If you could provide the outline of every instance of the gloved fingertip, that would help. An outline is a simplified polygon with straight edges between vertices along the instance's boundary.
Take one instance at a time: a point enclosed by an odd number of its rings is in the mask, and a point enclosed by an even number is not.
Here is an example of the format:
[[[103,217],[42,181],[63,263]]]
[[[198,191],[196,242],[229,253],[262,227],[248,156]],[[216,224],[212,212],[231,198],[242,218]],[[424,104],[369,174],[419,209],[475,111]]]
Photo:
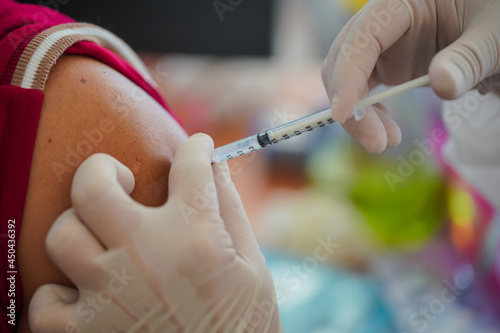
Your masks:
[[[331,111],[332,117],[332,119],[336,122],[337,122],[342,125],[343,124],[344,124],[346,120],[347,120],[345,116],[344,116],[338,111],[334,108],[333,107]]]
[[[126,193],[130,195],[135,187],[135,177],[132,171],[127,167],[123,165],[119,165],[118,168],[117,178],[123,189]]]
[[[379,154],[383,152],[387,147],[387,137],[388,136],[384,135],[376,138],[375,139],[366,137],[368,138],[361,140],[360,141],[360,142],[367,151],[371,154]]]
[[[400,129],[398,126],[398,128],[391,131],[387,133],[387,138],[388,136],[387,143],[387,148],[393,148],[399,146],[402,140],[402,134]]]
[[[188,139],[196,139],[196,140],[200,139],[204,141],[208,146],[209,144],[210,149],[213,149],[214,147],[214,142],[212,138],[208,134],[202,133],[201,132],[199,133],[194,134]]]
[[[194,134],[189,138],[202,138],[208,140],[212,140],[212,138],[207,134],[200,132]]]
[[[469,85],[467,84],[467,80],[463,71],[458,65],[451,61],[441,61],[430,68],[430,84],[436,95],[443,99],[450,100],[460,97],[470,89]]]
[[[352,116],[351,114],[352,112],[347,113],[344,109],[343,111],[343,107],[340,103],[340,99],[339,101],[338,95],[334,95],[334,96],[331,100],[331,111],[333,120],[339,123],[339,124],[343,124]]]

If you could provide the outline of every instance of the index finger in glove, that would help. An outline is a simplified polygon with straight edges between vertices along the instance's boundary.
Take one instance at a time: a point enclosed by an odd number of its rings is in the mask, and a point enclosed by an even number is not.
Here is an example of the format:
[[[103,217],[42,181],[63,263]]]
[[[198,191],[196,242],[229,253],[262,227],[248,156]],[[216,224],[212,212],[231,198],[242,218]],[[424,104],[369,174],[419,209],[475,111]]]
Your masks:
[[[224,220],[225,228],[230,235],[235,249],[238,254],[242,254],[246,256],[255,258],[256,253],[260,255],[260,251],[253,232],[243,206],[242,202],[233,182],[232,183],[230,172],[225,162],[219,163],[213,165],[215,179],[219,201],[219,205],[222,219]]]
[[[349,31],[341,33],[340,37],[334,41],[323,68],[323,75],[327,92],[332,105],[332,113],[334,120],[343,123],[353,115],[356,104],[367,89],[367,85],[378,59],[380,55],[391,46],[411,27],[413,14],[410,6],[406,0],[370,1],[358,15],[353,18],[346,27]]]
[[[391,117],[388,111],[380,103],[366,108],[366,114],[361,120],[357,121],[353,118],[348,119],[342,126],[352,137],[360,142],[369,153],[376,154],[383,152],[386,148],[395,147],[401,142],[401,131],[399,127]]]
[[[128,194],[134,189],[134,177],[131,171],[117,160],[109,155],[103,154],[94,154],[82,163],[76,172],[73,181],[71,193],[71,198],[75,213],[107,248],[120,246],[127,242],[130,230],[135,228],[140,223],[140,213],[139,209],[143,206],[133,200]]]
[[[214,147],[212,139],[207,135],[199,133],[192,136],[186,141],[180,145],[175,154],[170,171],[169,180],[169,191],[170,201],[175,199],[177,204],[186,205],[198,212],[207,213],[213,213],[219,217],[219,210],[218,201],[211,164],[211,160]],[[168,201],[166,205],[170,205]]]

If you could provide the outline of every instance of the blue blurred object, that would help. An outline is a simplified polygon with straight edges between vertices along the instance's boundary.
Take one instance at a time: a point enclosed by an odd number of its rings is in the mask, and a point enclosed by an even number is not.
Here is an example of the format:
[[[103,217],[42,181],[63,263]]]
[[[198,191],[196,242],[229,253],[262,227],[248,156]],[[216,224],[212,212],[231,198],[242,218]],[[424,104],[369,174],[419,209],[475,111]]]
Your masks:
[[[420,332],[461,333],[496,333],[500,331],[499,321],[486,299],[487,291],[482,287],[482,283],[475,273],[472,265],[465,263],[455,269],[451,277],[447,278],[414,257],[406,256],[383,256],[375,260],[373,270],[364,275],[354,273],[318,262],[313,256],[301,258],[280,252],[263,249],[264,254],[274,280],[283,329],[287,333],[416,333]]]
[[[291,255],[264,249],[264,254],[274,280],[283,328],[285,333],[324,332],[349,333],[388,333],[397,332],[388,312],[381,300],[376,283],[369,277],[353,273],[337,268],[319,263],[314,257],[298,258]]]
[[[487,287],[472,265],[466,261],[454,263],[452,272],[444,272],[449,268],[443,259],[439,266],[430,265],[431,260],[425,263],[415,257],[394,255],[377,258],[373,265],[373,276],[377,277],[380,292],[400,333],[421,333],[425,332],[454,333],[498,333],[500,329],[498,317],[490,301]]]

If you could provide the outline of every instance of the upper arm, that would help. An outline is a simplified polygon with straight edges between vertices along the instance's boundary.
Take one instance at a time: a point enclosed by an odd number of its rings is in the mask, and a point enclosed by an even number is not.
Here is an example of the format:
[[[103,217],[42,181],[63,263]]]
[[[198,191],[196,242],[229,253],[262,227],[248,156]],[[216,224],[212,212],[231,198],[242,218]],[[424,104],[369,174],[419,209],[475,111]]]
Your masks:
[[[25,304],[26,308],[31,297],[38,287],[46,283],[71,284],[48,257],[45,251],[45,237],[53,222],[62,212],[70,207],[70,191],[72,178],[79,164],[91,154],[100,152],[112,155],[133,171],[136,181],[136,185],[131,195],[137,201],[148,206],[157,206],[166,202],[168,173],[173,155],[178,145],[186,138],[186,134],[162,106],[132,82],[113,69],[95,60],[79,56],[63,56],[52,69],[44,90],[45,96],[35,146],[18,252]]]

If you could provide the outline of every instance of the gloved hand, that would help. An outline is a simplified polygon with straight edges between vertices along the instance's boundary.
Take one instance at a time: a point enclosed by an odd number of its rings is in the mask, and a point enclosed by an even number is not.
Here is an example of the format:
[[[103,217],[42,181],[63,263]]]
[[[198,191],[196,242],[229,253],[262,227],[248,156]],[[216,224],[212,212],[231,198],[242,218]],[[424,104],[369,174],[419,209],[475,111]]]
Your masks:
[[[443,116],[449,137],[443,150],[444,155],[448,163],[466,179],[486,199],[500,212],[500,145],[497,144],[500,140],[500,97],[492,93],[482,95],[476,91],[471,91],[459,99],[444,103]]]
[[[213,143],[207,135],[195,135],[180,146],[174,158],[169,177],[169,198],[166,204],[157,208],[147,208],[133,201],[128,195],[134,187],[134,178],[130,170],[109,155],[99,154],[90,157],[78,168],[73,181],[71,196],[73,207],[58,218],[47,236],[46,247],[49,255],[59,268],[73,281],[78,290],[57,285],[44,285],[37,290],[30,304],[29,315],[31,330],[36,333],[89,332],[96,333],[127,332],[277,332],[281,330],[273,283],[225,164],[211,165]]]
[[[390,115],[380,104],[367,108],[365,117],[357,123],[353,116],[357,101],[368,95],[368,91],[380,83],[394,85],[402,83],[429,73],[431,87],[438,96],[444,99],[456,99],[486,79],[500,73],[500,1],[490,0],[457,0],[453,1],[431,0],[372,0],[347,23],[334,42],[323,66],[323,80],[332,105],[333,118],[338,122],[371,153],[378,153],[389,147],[397,146],[401,140],[401,131]],[[498,82],[498,76],[489,83]]]

